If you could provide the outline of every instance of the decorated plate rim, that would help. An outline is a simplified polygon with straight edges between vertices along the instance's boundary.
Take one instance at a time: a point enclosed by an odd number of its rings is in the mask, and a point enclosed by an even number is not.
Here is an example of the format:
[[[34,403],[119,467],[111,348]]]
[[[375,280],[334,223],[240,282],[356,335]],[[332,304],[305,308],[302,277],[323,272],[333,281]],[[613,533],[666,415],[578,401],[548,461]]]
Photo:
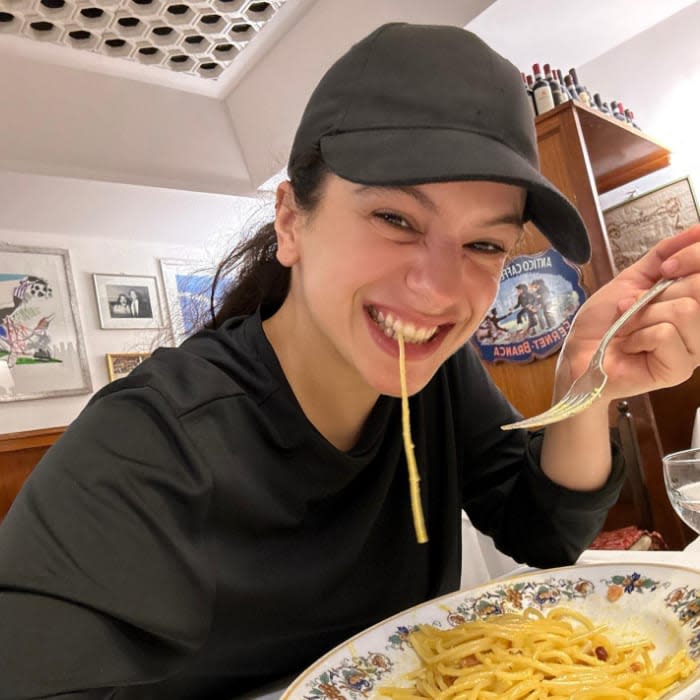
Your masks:
[[[576,565],[576,564],[548,569],[531,569],[494,579],[484,583],[451,592],[422,602],[393,614],[362,630],[341,642],[318,658],[295,677],[282,693],[279,700],[293,700],[293,695],[315,673],[320,672],[329,660],[345,648],[351,648],[355,642],[369,636],[373,632],[396,621],[409,617],[418,611],[434,606],[439,607],[447,601],[461,597],[474,598],[479,592],[519,582],[524,579],[528,580],[547,579],[558,575],[566,577],[567,573],[590,572],[598,570],[616,570],[631,569],[648,572],[655,570],[692,574],[700,578],[700,567],[659,562],[659,563],[640,560],[618,562],[599,562]],[[678,687],[672,695],[664,696],[664,700],[681,697],[679,693],[700,682],[700,658],[698,658],[699,668],[692,677]],[[700,579],[696,590],[700,590]],[[688,698],[696,696],[681,696]]]

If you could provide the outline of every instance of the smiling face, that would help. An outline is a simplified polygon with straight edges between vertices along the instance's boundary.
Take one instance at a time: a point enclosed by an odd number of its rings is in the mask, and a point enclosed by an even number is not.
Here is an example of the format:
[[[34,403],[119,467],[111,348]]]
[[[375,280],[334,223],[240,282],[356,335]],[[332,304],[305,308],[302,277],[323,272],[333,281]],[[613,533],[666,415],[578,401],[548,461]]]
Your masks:
[[[392,188],[363,186],[329,175],[317,208],[309,215],[296,209],[288,182],[279,190],[276,223],[279,262],[292,268],[291,290],[281,310],[295,318],[290,346],[303,355],[305,365],[331,384],[340,372],[377,393],[399,395],[397,331],[405,336],[409,394],[424,387],[442,363],[468,340],[492,304],[504,262],[521,234],[525,194],[521,188],[493,182],[451,182]]]

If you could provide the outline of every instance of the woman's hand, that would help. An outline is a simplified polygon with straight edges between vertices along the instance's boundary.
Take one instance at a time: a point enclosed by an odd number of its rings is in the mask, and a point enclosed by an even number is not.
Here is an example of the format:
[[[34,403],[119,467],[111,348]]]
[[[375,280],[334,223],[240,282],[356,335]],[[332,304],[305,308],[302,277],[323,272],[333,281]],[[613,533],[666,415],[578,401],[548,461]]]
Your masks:
[[[660,242],[641,259],[598,290],[580,309],[561,353],[557,367],[557,387],[567,385],[583,372],[606,330],[632,303],[661,277],[682,279],[672,285],[629,320],[611,341],[606,351],[604,365],[608,381],[602,397],[608,401],[678,384],[688,379],[700,362],[700,224]]]

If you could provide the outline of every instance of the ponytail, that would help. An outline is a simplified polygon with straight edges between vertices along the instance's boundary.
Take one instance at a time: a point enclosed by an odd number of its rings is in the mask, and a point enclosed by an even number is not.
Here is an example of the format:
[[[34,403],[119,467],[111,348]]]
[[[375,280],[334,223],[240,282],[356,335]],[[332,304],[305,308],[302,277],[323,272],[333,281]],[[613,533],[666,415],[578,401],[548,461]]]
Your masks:
[[[277,259],[277,239],[273,221],[264,225],[249,238],[238,244],[226,258],[218,265],[212,286],[210,300],[211,319],[205,327],[216,328],[225,320],[234,316],[252,314],[263,302],[280,306],[288,294],[291,275],[290,269],[281,265]],[[319,202],[324,178],[329,171],[319,150],[295,157],[289,165],[288,172],[296,204],[305,212],[312,212]],[[227,278],[232,280],[220,304],[215,302],[223,281]]]

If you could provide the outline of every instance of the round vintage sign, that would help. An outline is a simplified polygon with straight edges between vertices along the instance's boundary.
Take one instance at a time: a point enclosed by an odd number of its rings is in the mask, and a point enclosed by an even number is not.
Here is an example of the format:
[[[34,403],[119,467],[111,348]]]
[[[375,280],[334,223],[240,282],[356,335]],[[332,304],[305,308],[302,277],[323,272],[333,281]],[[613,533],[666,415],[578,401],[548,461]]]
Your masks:
[[[490,311],[479,326],[472,339],[484,360],[491,361],[527,362],[533,359],[546,357],[560,348],[563,343],[576,313],[585,300],[586,295],[581,283],[580,270],[552,248],[535,255],[515,257],[503,270],[498,294]]]

